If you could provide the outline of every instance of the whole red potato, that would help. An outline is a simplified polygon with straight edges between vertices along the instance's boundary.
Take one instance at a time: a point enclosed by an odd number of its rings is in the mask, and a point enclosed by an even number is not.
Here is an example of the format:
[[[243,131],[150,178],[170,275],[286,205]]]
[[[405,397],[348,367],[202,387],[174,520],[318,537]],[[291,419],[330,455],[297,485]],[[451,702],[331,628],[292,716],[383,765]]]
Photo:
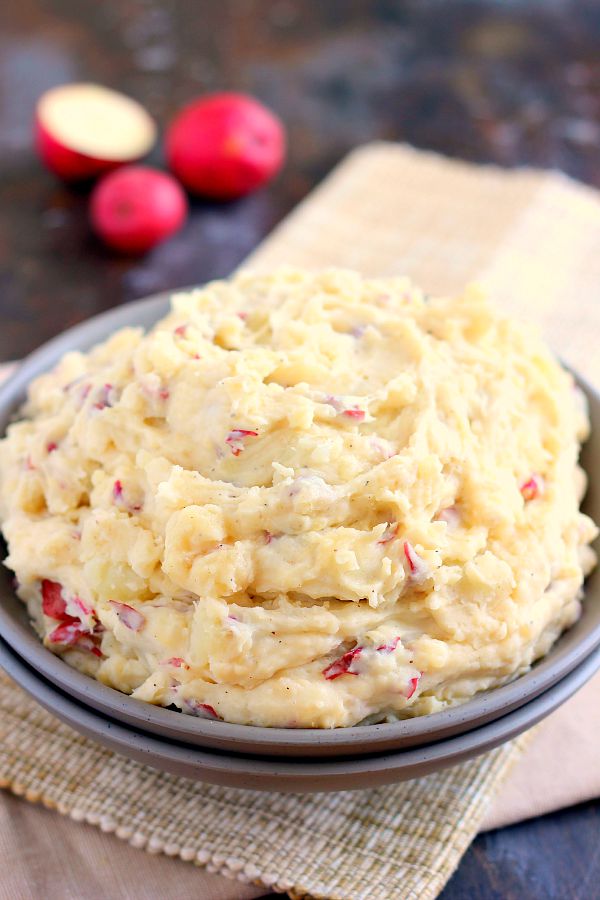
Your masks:
[[[220,200],[231,200],[250,193],[270,180],[281,169],[285,154],[285,130],[279,118],[257,100],[245,94],[224,92],[205,96],[189,104],[173,120],[166,134],[166,152],[169,168],[190,192]]]
[[[93,230],[110,247],[125,253],[143,253],[178,231],[186,219],[188,206],[185,194],[178,182],[170,175],[153,168],[142,166],[126,166],[101,178],[91,194],[90,217]]]

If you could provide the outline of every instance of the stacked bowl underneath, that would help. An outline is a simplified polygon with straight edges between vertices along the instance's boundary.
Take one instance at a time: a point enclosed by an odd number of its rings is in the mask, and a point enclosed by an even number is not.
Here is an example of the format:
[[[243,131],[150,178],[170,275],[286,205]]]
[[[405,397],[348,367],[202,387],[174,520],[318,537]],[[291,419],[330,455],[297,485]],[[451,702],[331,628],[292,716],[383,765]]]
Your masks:
[[[327,730],[265,728],[205,720],[135,700],[76,671],[42,645],[30,625],[24,605],[15,595],[8,570],[0,574],[0,666],[46,709],[82,733],[116,751],[160,769],[202,781],[244,788],[296,792],[356,789],[409,779],[458,763],[490,749],[526,730],[563,703],[600,668],[600,575],[596,569],[587,583],[581,618],[530,671],[504,686],[480,694],[463,704],[438,713],[386,724]],[[0,435],[22,402],[30,380],[52,366],[69,349],[85,350],[124,325],[149,326],[166,312],[169,296],[162,296],[122,307],[68,331],[32,354],[0,391]],[[600,521],[600,480],[594,476],[600,463],[600,397],[596,390],[578,380],[589,401],[592,435],[581,456],[590,484],[585,509],[596,521]]]

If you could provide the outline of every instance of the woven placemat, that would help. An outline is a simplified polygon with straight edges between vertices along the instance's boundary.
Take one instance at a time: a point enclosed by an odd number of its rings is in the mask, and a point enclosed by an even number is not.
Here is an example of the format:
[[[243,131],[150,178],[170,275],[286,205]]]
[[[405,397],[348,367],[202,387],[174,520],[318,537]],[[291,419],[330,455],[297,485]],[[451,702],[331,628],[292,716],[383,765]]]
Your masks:
[[[6,676],[0,676],[0,785],[80,821],[90,822],[141,848],[183,858],[222,874],[298,895],[346,900],[430,899],[439,893],[480,825],[490,801],[528,741],[527,735],[478,759],[413,782],[369,791],[298,797],[205,786],[161,773],[110,753],[57,722],[18,689]],[[595,192],[557,174],[475,167],[395,145],[374,144],[354,152],[273,234],[247,263],[254,268],[266,268],[284,262],[315,268],[330,265],[350,266],[369,274],[409,274],[428,291],[451,292],[474,278],[486,284],[498,302],[511,312],[536,318],[563,357],[592,379],[600,377],[600,363],[593,344],[600,325],[600,309],[593,296],[600,281],[600,202]]]

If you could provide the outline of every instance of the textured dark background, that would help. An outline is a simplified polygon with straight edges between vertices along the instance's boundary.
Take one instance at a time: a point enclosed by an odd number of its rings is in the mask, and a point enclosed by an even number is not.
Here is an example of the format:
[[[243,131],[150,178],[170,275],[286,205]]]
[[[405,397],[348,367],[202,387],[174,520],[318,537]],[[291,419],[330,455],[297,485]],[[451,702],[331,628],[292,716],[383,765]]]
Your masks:
[[[398,139],[470,160],[557,167],[600,188],[600,3],[587,0],[499,0],[487,2],[360,0],[11,0],[0,2],[0,359],[17,358],[65,327],[112,305],[157,291],[226,275],[352,146],[376,138]],[[86,191],[65,189],[39,167],[31,147],[31,117],[37,96],[48,87],[69,80],[95,80],[137,96],[163,125],[182,104],[201,91],[225,88],[243,89],[259,96],[283,117],[289,129],[290,153],[286,169],[273,185],[253,197],[225,207],[196,202],[186,230],[143,259],[116,258],[97,244],[86,225]],[[442,897],[446,900],[590,900],[600,897],[600,804],[591,804],[478,838]],[[159,148],[152,161],[162,162]]]

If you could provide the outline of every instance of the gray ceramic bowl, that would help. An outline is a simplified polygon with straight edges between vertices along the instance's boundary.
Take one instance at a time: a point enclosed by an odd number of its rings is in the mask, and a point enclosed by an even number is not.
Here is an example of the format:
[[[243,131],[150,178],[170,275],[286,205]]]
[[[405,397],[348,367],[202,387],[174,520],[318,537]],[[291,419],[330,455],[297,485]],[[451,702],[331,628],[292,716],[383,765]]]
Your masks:
[[[460,706],[430,715],[389,724],[330,730],[271,729],[203,720],[136,701],[77,672],[41,645],[31,628],[24,607],[14,593],[9,572],[0,573],[0,634],[18,654],[46,678],[77,700],[114,719],[159,736],[203,747],[241,753],[259,753],[264,755],[316,757],[366,754],[423,745],[480,727],[523,706],[555,684],[583,661],[600,643],[600,577],[597,571],[587,582],[583,616],[529,672],[508,684],[477,696]],[[162,295],[123,306],[88,321],[62,334],[29,356],[0,390],[0,435],[22,401],[29,381],[52,366],[69,349],[85,350],[124,325],[149,326],[167,311],[169,294]],[[593,436],[584,449],[583,462],[589,474],[600,464],[600,397],[594,389],[582,382],[590,404]],[[597,480],[591,478],[586,507],[596,520],[600,522],[600,491]]]
[[[0,666],[43,707],[82,734],[116,752],[160,770],[199,781],[237,788],[293,793],[326,792],[372,788],[423,776],[469,759],[490,750],[535,725],[576,692],[600,667],[600,647],[591,653],[585,661],[547,691],[520,708],[492,722],[463,734],[421,747],[361,757],[309,761],[229,754],[224,751],[213,752],[149,735],[110,719],[78,703],[43,679],[0,640]]]

